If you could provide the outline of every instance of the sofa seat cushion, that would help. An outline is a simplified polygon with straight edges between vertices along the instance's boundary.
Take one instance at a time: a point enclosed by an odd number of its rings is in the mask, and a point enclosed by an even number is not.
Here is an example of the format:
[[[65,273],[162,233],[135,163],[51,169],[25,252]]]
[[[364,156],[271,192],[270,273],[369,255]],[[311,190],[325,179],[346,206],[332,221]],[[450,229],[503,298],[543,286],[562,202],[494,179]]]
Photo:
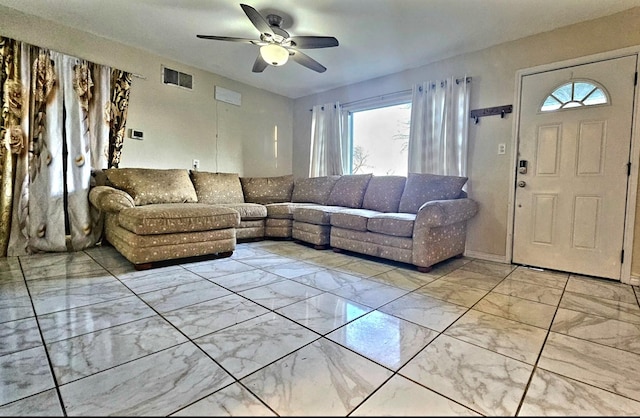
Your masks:
[[[191,179],[195,188],[199,203],[216,204],[233,204],[245,202],[241,183],[237,173],[221,173],[207,172],[191,171]]]
[[[224,207],[233,209],[239,212],[241,220],[258,220],[266,218],[267,214],[267,209],[264,205],[252,203],[238,203],[236,204],[225,204],[217,205]]]
[[[366,254],[379,256],[384,248],[392,247],[410,251],[413,247],[413,239],[409,237],[401,237],[375,233],[369,231],[365,232],[346,229],[336,227],[332,227],[330,231],[330,244],[335,247],[360,252]],[[351,241],[351,245],[347,247],[340,245],[334,245],[340,242],[348,241]]]
[[[373,174],[360,174],[358,175],[342,175],[337,181],[331,191],[326,204],[333,206],[340,206],[352,208],[361,208],[367,186]]]
[[[183,169],[157,169],[135,168],[112,168],[104,171],[110,183],[113,187],[127,192],[134,200],[136,206],[142,205],[168,203],[189,203],[198,202],[198,198],[192,182],[190,180],[188,171]]]
[[[435,200],[447,200],[459,198],[462,192],[462,188],[467,181],[467,177],[451,176],[428,174],[409,173],[399,205],[399,212],[404,213],[417,213],[419,209],[424,203]]]
[[[383,212],[398,212],[400,200],[405,187],[406,177],[402,176],[373,176],[370,180],[363,199],[362,208]]]
[[[293,212],[295,208],[313,205],[314,204],[306,203],[282,202],[284,203],[277,203],[269,204],[265,205],[267,210],[267,217],[277,219],[293,219]]]
[[[291,200],[294,184],[293,174],[280,176],[272,177],[240,177],[240,180],[246,202],[263,204],[287,202]]]
[[[291,235],[294,240],[298,240],[319,246],[324,246],[329,245],[330,239],[331,225],[320,225],[303,222],[293,221],[293,222]]]
[[[367,226],[369,219],[380,214],[380,212],[366,209],[346,209],[332,214],[330,221],[332,226],[361,231],[367,231]]]
[[[293,215],[295,221],[318,225],[330,225],[331,214],[335,213],[342,210],[345,210],[346,208],[339,206],[310,205],[296,208],[295,207]]]
[[[206,255],[233,251],[236,246],[236,228],[230,228],[193,232],[176,233],[172,234],[138,235],[124,229],[118,224],[117,215],[107,213],[105,217],[105,237],[120,253],[132,263],[137,264]]]
[[[369,231],[387,235],[402,237],[412,237],[416,215],[408,213],[386,213],[373,216],[368,220],[367,227]]]
[[[240,216],[238,212],[229,208],[198,203],[186,204],[174,203],[176,204],[160,204],[140,206],[121,210],[118,215],[118,222],[122,228],[139,235],[147,235],[202,231],[237,227],[240,222]]]
[[[265,237],[282,238],[292,238],[292,231],[293,219],[283,219],[267,218],[265,221],[265,229],[264,233]]]

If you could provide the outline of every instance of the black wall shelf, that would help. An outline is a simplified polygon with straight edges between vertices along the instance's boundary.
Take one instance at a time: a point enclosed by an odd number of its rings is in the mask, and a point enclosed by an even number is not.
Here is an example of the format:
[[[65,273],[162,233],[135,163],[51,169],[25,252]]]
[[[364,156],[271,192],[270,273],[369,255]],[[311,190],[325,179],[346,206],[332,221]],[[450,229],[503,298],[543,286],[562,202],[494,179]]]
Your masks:
[[[499,106],[487,108],[478,109],[470,111],[470,116],[474,121],[475,125],[479,123],[479,118],[487,116],[500,115],[503,119],[507,113],[512,113],[513,109],[513,105],[505,105],[503,106]]]

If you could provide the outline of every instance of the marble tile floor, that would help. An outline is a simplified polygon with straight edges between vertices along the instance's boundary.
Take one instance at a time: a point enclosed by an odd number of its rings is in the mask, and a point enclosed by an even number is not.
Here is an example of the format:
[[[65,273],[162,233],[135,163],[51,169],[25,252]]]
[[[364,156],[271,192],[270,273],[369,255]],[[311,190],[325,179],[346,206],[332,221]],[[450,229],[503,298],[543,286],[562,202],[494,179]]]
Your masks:
[[[425,275],[406,265],[328,250],[319,251],[290,241],[265,241],[239,244],[232,257],[137,271],[111,247],[98,247],[80,252],[0,258],[0,416],[102,416],[106,415],[201,416],[411,416],[537,416],[544,415],[603,416],[640,415],[640,289],[608,280],[477,260],[464,257],[439,264]]]

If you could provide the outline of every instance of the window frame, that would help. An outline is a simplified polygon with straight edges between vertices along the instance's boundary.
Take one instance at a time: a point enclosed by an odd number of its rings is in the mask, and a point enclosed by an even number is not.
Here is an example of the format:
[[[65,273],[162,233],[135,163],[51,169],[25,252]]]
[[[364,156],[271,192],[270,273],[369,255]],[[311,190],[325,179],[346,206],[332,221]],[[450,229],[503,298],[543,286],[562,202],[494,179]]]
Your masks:
[[[547,114],[556,112],[590,108],[606,106],[611,106],[611,100],[610,95],[605,87],[600,83],[594,80],[585,78],[580,78],[578,79],[572,79],[568,81],[563,81],[562,83],[558,84],[549,92],[544,96],[538,108],[538,114]],[[592,85],[597,89],[601,90],[605,97],[606,101],[605,103],[591,104],[582,104],[577,106],[563,107],[568,103],[575,102],[575,100],[565,102],[561,102],[553,93],[562,87],[571,84],[572,86],[572,100],[576,82],[577,83],[587,83]],[[561,105],[559,109],[543,110],[544,105],[550,96],[558,101]],[[581,100],[584,100],[589,96],[587,95]]]
[[[347,155],[347,162],[346,167],[351,175],[353,170],[353,150],[354,146],[353,135],[353,120],[352,115],[359,112],[406,104],[412,104],[412,90],[406,90],[394,93],[363,100],[359,100],[352,103],[343,105],[343,122],[346,127],[347,140],[343,144],[344,151],[343,155]],[[411,127],[411,117],[409,123]]]

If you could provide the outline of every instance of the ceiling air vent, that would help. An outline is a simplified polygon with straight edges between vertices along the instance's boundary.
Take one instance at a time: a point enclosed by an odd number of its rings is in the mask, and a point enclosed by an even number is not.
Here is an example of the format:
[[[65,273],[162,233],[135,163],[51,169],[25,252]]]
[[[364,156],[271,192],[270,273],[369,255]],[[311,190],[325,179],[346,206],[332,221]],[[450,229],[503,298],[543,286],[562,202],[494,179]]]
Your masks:
[[[180,87],[188,89],[192,89],[193,80],[193,76],[189,74],[183,73],[163,66],[163,83]]]

